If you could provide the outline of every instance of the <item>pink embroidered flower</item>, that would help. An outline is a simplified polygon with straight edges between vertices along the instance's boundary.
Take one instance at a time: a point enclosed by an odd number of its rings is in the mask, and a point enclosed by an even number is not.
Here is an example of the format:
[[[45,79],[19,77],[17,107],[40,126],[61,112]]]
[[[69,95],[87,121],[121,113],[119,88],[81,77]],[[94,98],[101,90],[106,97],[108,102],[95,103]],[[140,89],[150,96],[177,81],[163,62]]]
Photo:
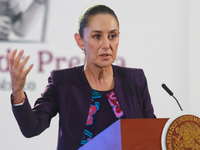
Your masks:
[[[93,119],[92,115],[94,115],[96,113],[97,109],[98,108],[94,105],[91,105],[90,107],[88,116],[86,125],[89,125],[93,123]]]
[[[108,95],[107,93],[107,97],[109,102],[113,109],[113,111],[115,115],[117,118],[121,118],[122,115],[123,117],[123,111],[122,111],[118,102],[115,95],[114,91],[112,90]]]

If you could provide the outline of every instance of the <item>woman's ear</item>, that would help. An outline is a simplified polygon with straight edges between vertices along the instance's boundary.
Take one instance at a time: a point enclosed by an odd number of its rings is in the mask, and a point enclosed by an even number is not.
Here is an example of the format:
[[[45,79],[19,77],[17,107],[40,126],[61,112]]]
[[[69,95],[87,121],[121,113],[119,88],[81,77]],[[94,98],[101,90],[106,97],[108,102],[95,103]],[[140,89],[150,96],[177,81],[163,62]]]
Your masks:
[[[74,36],[75,39],[77,44],[79,47],[79,48],[83,50],[84,49],[85,49],[83,40],[82,39],[80,35],[81,34],[75,33]]]

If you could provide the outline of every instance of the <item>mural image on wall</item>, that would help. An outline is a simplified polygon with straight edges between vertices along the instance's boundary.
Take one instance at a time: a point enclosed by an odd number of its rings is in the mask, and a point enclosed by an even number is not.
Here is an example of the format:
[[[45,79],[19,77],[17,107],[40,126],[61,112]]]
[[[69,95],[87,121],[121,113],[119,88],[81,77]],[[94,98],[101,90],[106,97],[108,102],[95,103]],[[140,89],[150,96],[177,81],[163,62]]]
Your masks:
[[[45,32],[47,13],[47,9],[48,5],[46,0],[0,0],[0,42],[43,42],[45,39]]]

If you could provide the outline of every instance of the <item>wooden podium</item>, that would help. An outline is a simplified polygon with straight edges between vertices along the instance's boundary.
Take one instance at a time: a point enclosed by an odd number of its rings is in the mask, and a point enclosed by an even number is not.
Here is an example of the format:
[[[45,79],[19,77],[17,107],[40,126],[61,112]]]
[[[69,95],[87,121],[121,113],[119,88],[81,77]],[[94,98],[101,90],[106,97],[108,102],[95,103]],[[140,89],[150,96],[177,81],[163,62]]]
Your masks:
[[[164,126],[168,119],[120,119],[114,123],[90,141],[80,148],[80,150],[161,150],[161,137]]]

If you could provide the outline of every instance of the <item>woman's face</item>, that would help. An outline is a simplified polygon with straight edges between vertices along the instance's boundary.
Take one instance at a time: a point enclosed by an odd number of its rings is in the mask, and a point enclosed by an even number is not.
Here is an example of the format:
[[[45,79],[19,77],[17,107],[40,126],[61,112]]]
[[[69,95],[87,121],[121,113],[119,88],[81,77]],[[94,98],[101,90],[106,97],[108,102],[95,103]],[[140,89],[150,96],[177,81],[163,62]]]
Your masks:
[[[97,66],[101,68],[110,66],[115,60],[116,58],[119,41],[119,27],[117,21],[114,16],[107,14],[100,14],[90,17],[88,24],[88,27],[84,28],[83,40],[85,51],[87,63],[89,65],[93,65]]]

